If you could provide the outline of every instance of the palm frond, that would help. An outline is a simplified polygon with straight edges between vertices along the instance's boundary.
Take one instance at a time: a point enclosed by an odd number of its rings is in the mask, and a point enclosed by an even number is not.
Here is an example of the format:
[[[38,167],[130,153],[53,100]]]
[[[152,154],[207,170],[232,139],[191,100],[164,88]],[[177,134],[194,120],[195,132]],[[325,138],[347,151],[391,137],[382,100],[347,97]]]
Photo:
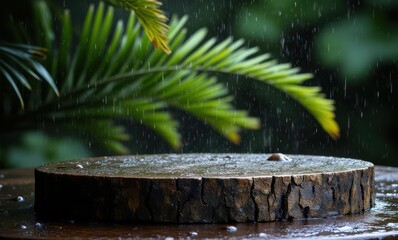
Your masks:
[[[53,79],[44,66],[38,61],[46,58],[46,49],[29,45],[5,43],[0,43],[0,78],[8,81],[18,98],[22,109],[25,106],[23,97],[19,85],[21,85],[28,90],[32,90],[31,79],[39,81],[43,80],[47,82],[54,92],[59,95],[57,87]]]
[[[136,69],[136,70],[129,73],[122,74],[126,71],[122,67],[118,68],[119,75],[109,77],[105,75],[102,80],[98,82],[96,86],[101,87],[102,85],[107,86],[112,83],[118,82],[118,90],[131,84],[131,79],[136,79],[135,82],[144,93],[145,91],[152,92],[151,88],[156,88],[161,77],[167,83],[165,76],[174,74],[181,71],[215,73],[234,74],[246,77],[266,83],[282,91],[300,103],[306,110],[312,114],[326,132],[334,139],[339,138],[339,127],[335,120],[333,100],[325,99],[319,87],[304,86],[302,83],[312,78],[312,74],[304,73],[299,73],[299,68],[292,68],[290,64],[278,64],[277,61],[270,59],[270,54],[258,54],[258,48],[247,48],[243,47],[244,40],[233,41],[230,37],[217,45],[215,39],[204,41],[206,33],[205,29],[200,30],[191,36],[189,39],[185,40],[185,32],[181,27],[181,22],[185,22],[187,18],[184,18],[177,23],[174,21],[170,32],[174,34],[170,38],[173,45],[177,50],[170,56],[161,56],[148,50],[141,50],[136,46],[133,52],[145,52],[136,58],[131,58],[131,64],[127,61],[123,63]],[[249,120],[247,126],[254,128],[258,123],[255,124],[253,120]],[[179,85],[175,84],[170,84],[171,88],[178,92]],[[178,31],[173,33],[175,26],[180,26]],[[180,108],[186,105],[176,104],[171,104]],[[146,61],[133,61],[142,58],[146,59]],[[224,92],[215,97],[215,99],[226,93]],[[190,110],[186,106],[184,110]],[[178,82],[183,82],[180,78]],[[171,97],[170,100],[176,102]],[[117,68],[116,64],[113,68]]]
[[[59,99],[51,95],[40,105],[25,113],[30,116],[40,115],[40,120],[62,125],[73,119],[74,124],[89,132],[95,133],[97,139],[120,151],[125,150],[119,142],[124,139],[108,133],[113,127],[97,127],[101,126],[114,126],[113,121],[117,119],[127,119],[146,126],[160,135],[172,146],[177,149],[181,144],[181,137],[178,131],[178,123],[170,112],[171,108],[182,110],[204,121],[231,141],[235,143],[239,142],[239,131],[243,128],[255,129],[260,126],[258,119],[249,116],[247,111],[234,109],[232,102],[234,98],[229,93],[226,86],[215,77],[215,73],[231,77],[237,75],[264,83],[284,92],[302,105],[321,125],[331,137],[338,138],[339,128],[334,119],[334,110],[333,101],[325,98],[318,87],[305,86],[301,83],[312,78],[312,74],[300,73],[298,68],[293,68],[288,64],[279,64],[267,54],[261,54],[257,48],[245,48],[243,40],[234,40],[230,38],[220,42],[213,38],[206,40],[207,30],[201,29],[188,38],[184,28],[187,18],[173,18],[170,23],[169,39],[171,48],[177,49],[172,54],[166,55],[152,49],[150,39],[145,36],[136,20],[137,16],[132,13],[126,24],[119,21],[112,33],[108,27],[113,23],[113,8],[105,8],[101,2],[96,11],[93,5],[89,8],[82,32],[80,41],[76,49],[71,49],[71,21],[67,11],[62,19],[62,39],[67,39],[65,46],[58,43],[59,51],[54,46],[48,62],[57,62],[51,70],[63,90]],[[125,136],[122,129],[118,128],[118,135]],[[45,8],[37,8],[47,12]]]
[[[154,0],[105,0],[105,2],[117,7],[126,9],[134,11],[139,21],[142,25],[146,33],[153,44],[155,48],[159,48],[167,54],[171,53],[168,44],[167,32],[169,27],[166,23],[168,19],[164,14],[162,10],[160,10],[161,2]]]

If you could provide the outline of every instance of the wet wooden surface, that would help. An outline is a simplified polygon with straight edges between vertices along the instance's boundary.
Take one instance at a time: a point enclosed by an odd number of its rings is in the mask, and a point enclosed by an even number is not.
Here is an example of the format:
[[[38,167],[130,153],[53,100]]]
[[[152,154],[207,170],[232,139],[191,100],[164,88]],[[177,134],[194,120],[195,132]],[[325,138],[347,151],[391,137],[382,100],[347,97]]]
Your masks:
[[[0,170],[0,238],[38,239],[70,238],[77,239],[118,238],[157,238],[162,239],[169,238],[223,238],[227,237],[244,238],[295,239],[307,239],[311,238],[322,239],[378,239],[382,238],[393,239],[398,238],[398,168],[394,168],[377,166],[375,170],[376,190],[376,205],[371,211],[360,214],[348,215],[331,218],[290,221],[282,221],[263,223],[217,224],[138,224],[122,223],[78,222],[73,219],[62,221],[44,221],[36,217],[34,210],[34,184],[33,169]]]
[[[201,223],[262,222],[336,216],[364,212],[374,206],[374,165],[369,162],[353,159],[320,156],[292,155],[283,159],[270,154],[157,154],[155,155],[141,155],[89,158],[47,164],[35,169],[35,210],[40,216],[69,218],[77,220],[122,221],[154,223]]]

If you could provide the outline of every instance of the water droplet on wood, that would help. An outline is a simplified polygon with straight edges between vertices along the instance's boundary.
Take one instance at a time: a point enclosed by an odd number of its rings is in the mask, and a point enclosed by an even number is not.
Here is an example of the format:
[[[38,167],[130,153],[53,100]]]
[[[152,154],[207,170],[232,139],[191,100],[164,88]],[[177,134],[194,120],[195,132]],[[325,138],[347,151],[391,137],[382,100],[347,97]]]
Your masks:
[[[75,168],[83,169],[84,168],[81,164],[77,164],[76,163]]]
[[[15,198],[15,201],[19,202],[23,202],[25,199],[21,196],[19,196]]]
[[[22,229],[27,229],[27,226],[25,225],[20,225],[19,227]]]
[[[36,222],[35,225],[36,228],[39,229],[43,228],[43,224],[42,223]]]
[[[236,232],[237,230],[238,229],[234,226],[227,226],[226,229],[228,232]]]
[[[281,153],[275,153],[273,154],[269,157],[266,159],[269,161],[291,161],[292,159]]]

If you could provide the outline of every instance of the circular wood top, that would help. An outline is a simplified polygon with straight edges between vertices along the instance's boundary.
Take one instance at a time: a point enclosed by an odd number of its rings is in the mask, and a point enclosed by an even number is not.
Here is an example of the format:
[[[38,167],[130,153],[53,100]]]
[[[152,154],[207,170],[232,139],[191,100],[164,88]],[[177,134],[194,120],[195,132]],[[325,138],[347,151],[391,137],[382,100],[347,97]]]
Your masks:
[[[41,172],[60,174],[87,176],[102,176],[130,178],[202,178],[206,177],[217,178],[231,177],[235,178],[250,177],[295,175],[333,173],[357,170],[373,167],[373,163],[353,159],[318,156],[295,155],[289,157],[289,160],[273,161],[267,160],[272,154],[165,154],[161,155],[147,155],[104,157],[81,159],[72,161],[47,164],[36,169]]]

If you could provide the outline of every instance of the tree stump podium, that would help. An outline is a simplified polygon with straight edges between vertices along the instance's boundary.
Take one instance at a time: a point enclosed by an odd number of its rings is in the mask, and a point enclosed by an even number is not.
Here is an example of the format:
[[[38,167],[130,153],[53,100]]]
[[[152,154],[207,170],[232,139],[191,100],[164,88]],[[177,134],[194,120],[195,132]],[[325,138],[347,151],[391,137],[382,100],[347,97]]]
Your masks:
[[[79,220],[122,221],[172,223],[214,223],[237,222],[260,222],[309,218],[320,218],[338,215],[357,213],[368,210],[373,206],[375,201],[374,186],[374,167],[372,163],[352,159],[328,157],[293,155],[288,159],[269,161],[269,154],[181,154],[179,155],[147,155],[94,158],[47,164],[35,169],[35,210],[39,216]]]

